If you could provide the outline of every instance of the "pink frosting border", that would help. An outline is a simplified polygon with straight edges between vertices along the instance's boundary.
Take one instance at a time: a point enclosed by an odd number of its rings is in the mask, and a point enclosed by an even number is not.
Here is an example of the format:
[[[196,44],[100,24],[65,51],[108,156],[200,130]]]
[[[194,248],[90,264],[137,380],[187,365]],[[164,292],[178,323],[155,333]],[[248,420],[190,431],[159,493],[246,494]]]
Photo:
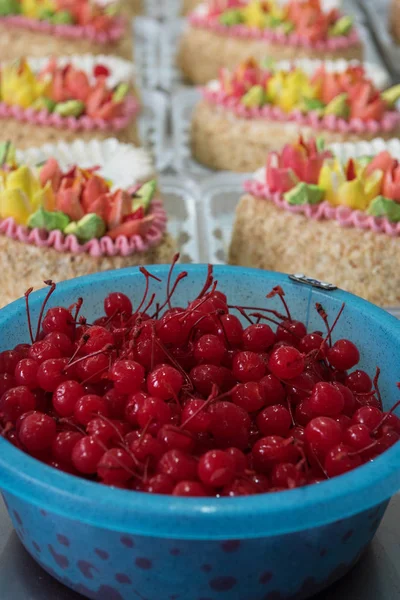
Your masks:
[[[259,182],[255,180],[247,180],[244,184],[245,191],[258,198],[271,201],[279,208],[286,210],[294,214],[301,214],[309,218],[316,220],[337,220],[342,227],[370,230],[376,233],[383,233],[395,238],[400,235],[400,223],[392,223],[385,217],[376,217],[369,215],[362,211],[358,210],[354,210],[345,206],[334,206],[327,201],[321,203],[316,205],[290,205],[283,197],[281,193],[271,193],[266,183]]]
[[[336,51],[349,48],[360,43],[360,37],[354,27],[348,36],[339,36],[313,42],[294,32],[287,34],[269,29],[261,29],[247,26],[242,24],[230,26],[224,25],[219,22],[215,16],[208,15],[204,15],[194,12],[189,15],[189,22],[194,27],[205,28],[221,35],[246,39],[255,39],[269,43],[273,43],[281,45],[287,45],[295,47],[304,47],[318,51]]]
[[[296,110],[286,114],[280,107],[268,105],[261,107],[249,108],[243,105],[240,98],[231,97],[222,90],[216,91],[204,86],[201,90],[204,98],[209,102],[220,106],[232,112],[238,117],[246,119],[261,119],[295,123],[301,126],[311,126],[313,129],[335,131],[347,134],[354,133],[361,134],[366,133],[391,132],[399,126],[400,122],[400,112],[396,111],[386,111],[380,121],[373,120],[363,121],[357,118],[353,118],[348,121],[335,115],[319,116],[316,111],[311,111],[306,113]]]
[[[51,35],[72,39],[86,38],[95,43],[103,45],[120,40],[123,36],[125,32],[125,20],[120,17],[114,19],[110,28],[106,31],[97,31],[93,26],[89,25],[84,26],[67,24],[53,24],[46,21],[35,20],[21,15],[9,15],[0,17],[0,22],[20,28]]]
[[[167,215],[161,200],[156,199],[152,201],[148,215],[153,217],[152,226],[144,237],[137,235],[131,237],[121,236],[114,240],[107,236],[89,241],[84,244],[80,244],[75,235],[65,235],[59,230],[48,232],[38,228],[30,229],[25,226],[17,225],[12,217],[0,221],[0,234],[14,240],[44,248],[51,248],[59,252],[68,252],[74,254],[86,253],[93,257],[109,256],[107,257],[120,256],[126,257],[136,253],[142,253],[159,244],[166,229],[167,221]]]
[[[61,129],[68,129],[71,131],[114,130],[120,130],[126,128],[134,117],[138,112],[140,107],[139,103],[133,96],[129,96],[124,99],[123,110],[124,114],[120,117],[108,120],[104,119],[90,117],[85,115],[77,118],[73,117],[63,117],[57,114],[50,113],[46,110],[36,111],[31,108],[25,109],[16,105],[9,105],[0,101],[0,118],[14,118],[19,121],[24,121],[34,125],[55,127]]]

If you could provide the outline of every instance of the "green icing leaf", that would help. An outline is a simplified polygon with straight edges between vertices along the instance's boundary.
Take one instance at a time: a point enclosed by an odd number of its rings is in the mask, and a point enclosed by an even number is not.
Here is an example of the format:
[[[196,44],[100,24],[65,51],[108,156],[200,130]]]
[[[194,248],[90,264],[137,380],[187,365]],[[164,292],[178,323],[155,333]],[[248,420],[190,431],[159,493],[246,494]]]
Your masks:
[[[20,14],[21,12],[21,6],[19,1],[17,0],[0,0],[0,16],[7,16],[11,15]]]
[[[383,196],[377,196],[371,203],[368,208],[367,213],[373,216],[378,217],[387,217],[389,221],[394,222],[400,222],[400,205],[394,201]]]
[[[294,205],[317,204],[323,200],[324,194],[324,190],[316,185],[300,182],[293,188],[284,194],[284,198],[289,204]]]
[[[73,234],[82,242],[87,242],[93,239],[102,237],[106,231],[106,226],[102,218],[93,212],[85,216],[77,222],[72,222],[64,228],[64,232],[66,235]]]
[[[350,113],[350,108],[348,102],[348,93],[341,93],[330,101],[326,106],[324,110],[324,115],[334,115],[342,118],[347,119]]]
[[[243,22],[243,19],[241,11],[236,9],[231,9],[233,10],[228,10],[221,14],[219,18],[220,23],[224,24],[222,25],[233,26],[239,24]]]
[[[15,148],[11,141],[0,142],[0,167],[6,164],[12,164],[16,163],[16,153]]]
[[[31,106],[32,109],[37,110],[45,110],[49,112],[49,113],[53,112],[54,109],[56,105],[56,102],[49,98],[43,96],[36,99]]]
[[[334,37],[339,36],[343,36],[349,33],[353,26],[353,18],[347,15],[340,18],[333,26],[329,28],[329,35]]]
[[[64,10],[65,11],[57,11],[51,18],[51,22],[55,24],[72,24],[75,22],[72,14],[68,11]]]
[[[114,102],[120,102],[125,98],[129,91],[129,85],[126,83],[120,83],[115,90],[113,94],[112,99]]]
[[[151,180],[143,185],[135,194],[132,203],[132,212],[134,212],[142,206],[146,213],[154,196],[157,186],[156,180]]]
[[[82,101],[76,100],[68,100],[70,101],[63,102],[56,104],[54,109],[54,113],[58,114],[64,117],[79,117],[83,113],[85,109],[85,105]]]
[[[366,167],[373,160],[374,156],[371,156],[365,155],[360,157],[355,161],[360,165],[361,169],[362,168]]]
[[[322,112],[325,107],[325,103],[318,99],[303,97],[302,102],[301,109],[307,111],[305,112],[312,111],[318,111]]]
[[[32,228],[39,228],[44,229],[48,231],[59,230],[63,231],[68,225],[70,221],[69,217],[65,214],[61,212],[55,211],[47,211],[41,206],[37,211],[30,216],[28,222],[28,226]]]
[[[43,8],[39,13],[39,18],[40,20],[44,20],[51,21],[55,13],[56,12],[52,10],[47,8]]]
[[[261,107],[266,101],[266,93],[264,87],[260,85],[253,85],[250,89],[242,98],[241,103],[245,106],[249,108]]]
[[[318,136],[316,139],[316,144],[318,152],[323,152],[325,149],[325,140],[322,136]]]

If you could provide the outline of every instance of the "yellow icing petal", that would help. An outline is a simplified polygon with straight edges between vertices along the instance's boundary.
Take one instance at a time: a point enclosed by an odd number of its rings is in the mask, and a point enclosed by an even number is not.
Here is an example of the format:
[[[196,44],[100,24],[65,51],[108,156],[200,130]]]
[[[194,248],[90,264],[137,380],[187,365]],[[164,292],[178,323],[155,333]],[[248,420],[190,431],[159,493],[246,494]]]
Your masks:
[[[321,170],[318,182],[318,186],[322,188],[325,192],[325,200],[334,205],[339,205],[340,203],[338,196],[340,186],[345,182],[345,175],[342,167],[338,159],[332,160],[327,159],[324,163]]]
[[[52,211],[56,210],[56,199],[50,181],[46,183],[45,187],[36,192],[33,196],[32,201],[32,212],[34,212],[41,207],[48,211]]]
[[[383,172],[380,170],[375,170],[369,177],[365,179],[364,187],[366,196],[368,200],[368,204],[381,193],[382,182],[383,176]]]
[[[30,168],[24,165],[14,171],[10,172],[7,178],[6,185],[6,189],[9,190],[18,189],[25,193],[28,199],[32,199],[35,194],[41,190],[41,186],[39,180],[35,178]]]
[[[346,206],[352,209],[365,210],[368,206],[370,201],[369,200],[365,193],[364,187],[362,183],[358,178],[354,180],[345,182],[340,187],[338,196],[339,204]]]
[[[0,218],[4,219],[10,217],[14,218],[15,222],[21,225],[26,225],[31,212],[31,208],[29,200],[25,194],[20,189],[12,189],[10,190],[6,190],[0,193]]]

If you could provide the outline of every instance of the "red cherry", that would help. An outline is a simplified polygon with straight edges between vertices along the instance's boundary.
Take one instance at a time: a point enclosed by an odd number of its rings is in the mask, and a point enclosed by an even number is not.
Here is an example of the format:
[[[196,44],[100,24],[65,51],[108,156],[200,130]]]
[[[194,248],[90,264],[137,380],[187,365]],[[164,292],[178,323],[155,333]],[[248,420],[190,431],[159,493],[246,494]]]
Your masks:
[[[281,405],[267,406],[263,411],[258,414],[256,421],[258,427],[261,433],[265,436],[277,435],[283,437],[287,435],[292,424],[291,416],[288,410]]]
[[[252,453],[256,469],[262,473],[268,472],[275,464],[285,462],[294,463],[298,457],[298,453],[290,438],[286,439],[279,436],[268,436],[261,439],[253,446]]]
[[[199,497],[208,496],[207,491],[204,486],[200,483],[196,481],[181,481],[177,483],[172,492],[172,495],[176,496],[189,497]]]
[[[197,472],[200,479],[205,485],[218,488],[227,485],[233,481],[236,469],[235,470],[236,464],[234,458],[229,454],[221,450],[211,450],[203,455],[199,460]]]
[[[74,466],[80,473],[87,474],[92,474],[96,473],[99,462],[105,451],[102,443],[94,437],[86,436],[79,440],[74,447],[72,453],[72,461]]]
[[[5,421],[8,422],[15,423],[20,416],[26,412],[34,410],[36,406],[36,401],[35,397],[29,389],[25,386],[17,386],[6,391],[0,399],[0,413],[2,413]]]
[[[325,460],[324,467],[326,472],[329,477],[334,477],[345,473],[361,465],[361,458],[357,455],[354,454],[354,450],[345,444],[343,443],[331,449],[328,453]]]
[[[332,347],[327,350],[327,358],[333,367],[341,371],[345,371],[355,366],[360,361],[360,355],[356,346],[351,341],[344,339],[336,341]]]
[[[305,438],[311,449],[318,457],[324,457],[330,449],[341,443],[343,436],[342,428],[336,421],[326,416],[321,416],[313,419],[305,426]]]
[[[314,414],[320,416],[335,416],[341,413],[344,407],[344,400],[343,396],[339,390],[331,384],[326,382],[318,382],[315,386],[311,395],[307,402],[307,405]]]
[[[243,346],[245,350],[256,352],[265,352],[275,343],[276,337],[271,328],[266,324],[253,324],[246,328],[243,333]]]
[[[268,366],[272,374],[281,379],[291,379],[300,375],[304,369],[304,360],[303,356],[296,348],[288,346],[282,346],[274,350],[269,359]]]
[[[165,364],[157,367],[147,376],[147,387],[149,394],[163,400],[167,400],[178,395],[183,385],[183,378],[180,372],[175,368]]]
[[[243,352],[239,352],[233,357],[232,370],[234,377],[239,381],[243,383],[254,381],[258,381],[265,375],[266,365],[263,359],[256,352],[244,351]]]
[[[56,422],[49,416],[39,412],[33,412],[25,417],[19,429],[19,439],[29,452],[34,453],[50,448],[56,436]]]

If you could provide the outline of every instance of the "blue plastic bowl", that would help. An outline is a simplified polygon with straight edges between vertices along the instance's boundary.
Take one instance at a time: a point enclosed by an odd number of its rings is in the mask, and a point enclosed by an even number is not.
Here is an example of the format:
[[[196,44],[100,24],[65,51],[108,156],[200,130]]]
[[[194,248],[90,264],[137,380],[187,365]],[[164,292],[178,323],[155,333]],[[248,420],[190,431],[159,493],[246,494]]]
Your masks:
[[[396,445],[375,461],[343,476],[321,484],[286,492],[231,499],[183,498],[144,494],[113,489],[61,473],[29,457],[0,438],[0,483],[11,519],[22,543],[43,568],[63,583],[90,598],[102,600],[263,600],[304,599],[316,593],[346,573],[358,559],[376,532],[390,498],[400,487],[400,444]],[[314,308],[315,302],[321,302],[332,319],[344,301],[346,307],[335,332],[336,337],[350,337],[362,350],[361,367],[372,373],[378,364],[381,368],[381,390],[387,409],[397,400],[396,385],[400,362],[400,323],[384,311],[356,297],[340,291],[326,292],[290,281],[286,275],[242,268],[216,267],[215,274],[223,291],[238,304],[265,306],[265,294],[277,283],[284,288],[294,317],[302,320],[312,329],[321,329],[321,321]],[[50,304],[71,305],[80,295],[85,298],[83,313],[90,319],[101,314],[104,297],[111,291],[121,290],[137,301],[142,296],[144,281],[137,268],[97,274],[59,284]],[[0,350],[28,340],[24,302],[20,300],[0,311]],[[205,279],[206,266],[179,266],[189,272],[189,277],[179,286],[178,301],[182,306],[200,291]],[[155,266],[150,270],[162,279],[162,284],[153,283],[154,291],[164,291],[169,266]],[[30,297],[35,319],[44,295],[43,290]],[[277,298],[270,303],[278,307]]]

